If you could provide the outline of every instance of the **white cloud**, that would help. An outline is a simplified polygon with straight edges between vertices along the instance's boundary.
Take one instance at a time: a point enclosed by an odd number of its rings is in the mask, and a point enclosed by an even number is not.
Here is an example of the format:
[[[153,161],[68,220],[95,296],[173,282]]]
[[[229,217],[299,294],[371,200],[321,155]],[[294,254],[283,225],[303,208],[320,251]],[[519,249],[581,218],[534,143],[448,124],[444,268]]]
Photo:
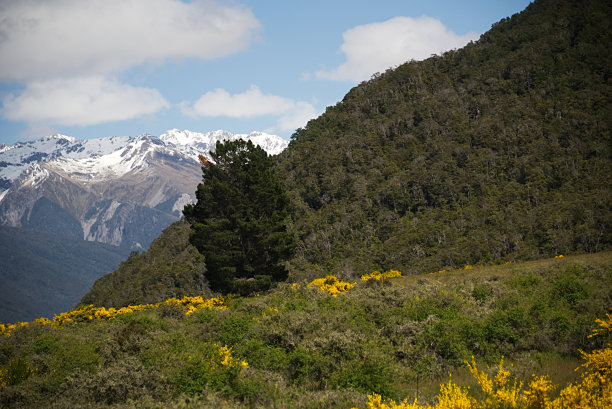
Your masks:
[[[284,113],[278,118],[277,125],[277,129],[281,131],[293,131],[306,125],[308,121],[318,116],[321,113],[317,113],[313,105],[303,101],[299,101],[294,104],[291,110]]]
[[[61,79],[38,81],[28,84],[23,92],[17,96],[11,95],[4,99],[2,111],[3,116],[9,120],[26,121],[32,123],[45,123],[63,125],[90,125],[113,121],[132,119],[139,116],[152,114],[169,107],[168,103],[156,89],[135,87],[121,83],[114,79],[108,79],[101,76],[92,76],[69,79]]]
[[[247,118],[280,113],[289,110],[294,103],[293,101],[279,96],[263,94],[258,87],[253,85],[250,89],[242,93],[233,95],[229,94],[226,90],[220,88],[206,93],[199,98],[190,109],[184,109],[184,113],[191,116],[199,116],[214,117],[223,116],[237,118]]]
[[[118,72],[143,63],[161,63],[168,59],[191,58],[213,59],[231,54],[248,46],[260,30],[260,24],[250,10],[237,6],[232,7],[221,5],[212,0],[196,0],[189,2],[173,0],[6,0],[0,4],[0,80],[26,82],[33,80],[109,73]]]
[[[473,32],[460,36],[447,29],[438,19],[424,16],[419,18],[403,17],[396,17],[384,22],[368,24],[352,28],[343,33],[344,42],[340,49],[346,55],[346,61],[334,70],[317,72],[316,76],[321,79],[342,80],[357,82],[370,78],[372,74],[382,71],[410,60],[421,60],[448,50],[461,47],[469,42],[478,38],[478,34]]]
[[[279,96],[262,93],[258,86],[252,85],[247,91],[233,95],[221,88],[210,91],[201,96],[193,105],[186,103],[181,104],[183,113],[192,117],[214,117],[249,118],[264,116],[268,115],[277,117],[277,125],[274,129],[285,131],[291,131],[303,126],[311,119],[317,116],[314,106],[310,103],[303,101],[297,101]]]

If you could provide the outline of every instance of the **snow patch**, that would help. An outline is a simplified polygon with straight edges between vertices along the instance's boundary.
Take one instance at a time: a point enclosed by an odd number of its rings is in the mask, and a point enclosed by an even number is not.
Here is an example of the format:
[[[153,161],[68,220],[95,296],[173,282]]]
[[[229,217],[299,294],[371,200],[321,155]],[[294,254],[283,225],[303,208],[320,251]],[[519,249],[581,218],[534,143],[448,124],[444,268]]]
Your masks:
[[[40,164],[36,163],[29,168],[25,174],[24,178],[21,182],[21,186],[33,188],[37,186],[49,177],[49,173],[48,170],[44,169]]]

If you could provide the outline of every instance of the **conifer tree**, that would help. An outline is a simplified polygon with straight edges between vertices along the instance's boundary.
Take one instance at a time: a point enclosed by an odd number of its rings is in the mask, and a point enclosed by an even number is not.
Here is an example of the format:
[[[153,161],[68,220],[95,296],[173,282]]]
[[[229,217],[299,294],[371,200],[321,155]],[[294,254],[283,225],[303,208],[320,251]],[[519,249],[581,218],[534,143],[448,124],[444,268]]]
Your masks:
[[[216,291],[246,294],[267,289],[275,282],[286,280],[288,272],[282,263],[292,256],[296,246],[294,237],[287,230],[286,220],[290,210],[290,201],[272,165],[272,160],[263,149],[249,141],[238,140],[234,141],[217,142],[215,152],[211,152],[212,162],[201,156],[203,179],[196,192],[197,203],[185,207],[183,211],[186,219],[192,226],[190,241],[205,257],[208,278],[211,288]]]

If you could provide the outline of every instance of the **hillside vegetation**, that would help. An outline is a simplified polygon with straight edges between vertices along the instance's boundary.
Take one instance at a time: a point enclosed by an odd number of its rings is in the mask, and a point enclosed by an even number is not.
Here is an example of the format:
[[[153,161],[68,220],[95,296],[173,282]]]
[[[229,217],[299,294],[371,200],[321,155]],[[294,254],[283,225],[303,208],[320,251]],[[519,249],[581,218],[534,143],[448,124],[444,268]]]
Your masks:
[[[203,256],[189,242],[190,229],[188,224],[182,220],[174,223],[165,229],[159,237],[152,242],[148,250],[141,253],[133,252],[127,260],[123,261],[117,270],[102,277],[97,280],[90,291],[82,298],[81,303],[109,307],[122,307],[132,304],[145,304],[158,302],[172,297],[181,298],[185,296],[204,295],[208,296],[212,295],[209,289],[205,275],[206,269]]]
[[[589,338],[599,316],[604,318],[612,301],[612,252],[512,264],[423,274],[405,277],[353,282],[354,286],[334,295],[306,282],[285,284],[266,294],[252,297],[205,301],[194,298],[116,311],[99,308],[81,308],[57,318],[54,323],[41,321],[22,327],[3,327],[0,337],[0,363],[4,384],[0,388],[0,406],[5,407],[155,407],[283,407],[306,408],[351,407],[364,408],[370,392],[397,400],[413,398],[418,388],[420,402],[434,402],[438,384],[446,382],[451,371],[455,383],[473,384],[464,363],[474,357],[479,368],[498,364],[503,354],[505,363],[520,380],[529,381],[531,374],[549,374],[555,383],[574,381],[580,376],[572,370],[579,365],[578,349],[589,351],[604,346],[607,338]]]
[[[497,23],[475,43],[420,62],[410,62],[380,74],[352,89],[343,100],[294,134],[290,146],[280,156],[278,165],[297,208],[292,224],[302,246],[294,264],[294,271],[336,271],[353,277],[369,269],[434,270],[468,264],[524,260],[577,252],[595,252],[609,247],[612,239],[611,90],[612,4],[606,0],[537,0],[520,13]]]
[[[480,407],[549,408],[555,394],[578,399],[564,406],[608,407],[611,382],[610,309],[612,302],[612,160],[610,93],[612,3],[601,0],[536,0],[523,12],[498,23],[476,43],[421,62],[411,62],[376,76],[351,90],[342,101],[295,133],[289,147],[274,162],[295,209],[287,225],[299,242],[297,255],[288,262],[289,281],[250,297],[213,297],[206,283],[206,261],[188,241],[191,228],[183,221],[170,226],[145,253],[132,255],[117,271],[99,280],[78,308],[50,320],[0,326],[0,407],[231,408],[409,408],[414,397],[437,408],[478,406],[455,385],[483,387]],[[549,380],[531,375],[547,374],[555,384],[573,386],[551,390]],[[451,406],[449,395],[463,403]],[[603,396],[597,405],[583,403]],[[584,357],[587,366],[575,372]]]

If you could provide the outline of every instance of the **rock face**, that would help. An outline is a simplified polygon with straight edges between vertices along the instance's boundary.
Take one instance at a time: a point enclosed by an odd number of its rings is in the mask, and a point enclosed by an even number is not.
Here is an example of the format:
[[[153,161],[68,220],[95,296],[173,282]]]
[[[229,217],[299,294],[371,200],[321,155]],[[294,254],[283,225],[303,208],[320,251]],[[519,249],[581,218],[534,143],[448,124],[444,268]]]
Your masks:
[[[5,145],[0,148],[0,225],[50,232],[64,236],[137,249],[146,248],[165,227],[180,217],[183,206],[192,201],[201,174],[198,155],[208,155],[218,140],[244,138],[260,145],[270,154],[280,153],[289,143],[277,136],[256,132],[246,135],[237,135],[223,131],[202,133],[175,130],[168,131],[161,136],[143,135],[136,137],[115,137],[81,140],[61,135],[55,135],[38,140],[9,146]]]

